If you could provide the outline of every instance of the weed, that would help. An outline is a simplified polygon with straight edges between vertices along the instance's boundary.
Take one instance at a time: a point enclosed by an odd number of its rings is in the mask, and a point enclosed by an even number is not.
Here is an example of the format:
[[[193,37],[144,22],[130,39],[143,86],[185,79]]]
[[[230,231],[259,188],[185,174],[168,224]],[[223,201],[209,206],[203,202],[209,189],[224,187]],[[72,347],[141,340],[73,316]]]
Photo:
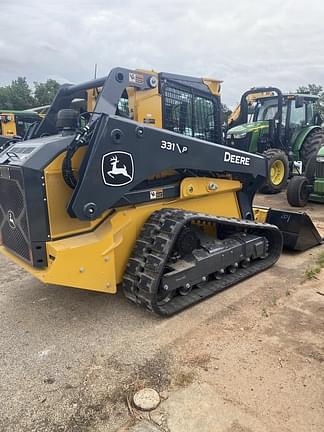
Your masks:
[[[317,275],[320,273],[321,269],[321,267],[317,266],[315,267],[311,267],[305,270],[305,278],[309,280],[316,279],[317,279]]]
[[[273,293],[271,300],[272,305],[275,306],[277,305],[277,298]]]
[[[321,252],[318,256],[316,261],[317,263],[320,267],[320,268],[324,268],[324,252]]]
[[[210,360],[211,360],[211,357],[209,353],[202,353],[188,359],[187,363],[192,367],[198,367],[204,369],[206,369]]]
[[[175,375],[174,380],[175,385],[179,387],[186,387],[191,384],[192,384],[195,378],[195,374],[194,371],[184,372],[185,371],[181,371]]]
[[[324,252],[322,252],[318,254],[315,261],[316,265],[305,270],[305,278],[309,280],[313,279],[317,279],[317,275],[320,273],[322,268],[324,268]]]

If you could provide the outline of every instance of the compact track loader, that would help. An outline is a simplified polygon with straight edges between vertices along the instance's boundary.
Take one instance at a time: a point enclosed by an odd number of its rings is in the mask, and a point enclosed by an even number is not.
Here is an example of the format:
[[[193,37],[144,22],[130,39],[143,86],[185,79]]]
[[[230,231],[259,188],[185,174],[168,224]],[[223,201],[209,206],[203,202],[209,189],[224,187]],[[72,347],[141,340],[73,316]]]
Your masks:
[[[307,235],[307,244],[300,244],[298,232],[289,232],[289,213],[252,208],[253,197],[267,174],[267,163],[264,157],[216,144],[221,136],[219,82],[169,74],[114,68],[107,77],[78,85],[65,85],[61,87],[46,116],[30,133],[30,139],[12,145],[0,154],[0,214],[1,250],[45,283],[62,285],[115,294],[119,285],[129,300],[142,305],[162,316],[169,316],[271,266],[280,257],[284,237],[294,249],[308,247],[321,241],[315,235]],[[281,229],[264,221],[277,218]],[[71,109],[76,100],[84,102],[77,111]],[[312,228],[307,225],[302,230],[309,234]],[[254,221],[254,213],[261,222]]]

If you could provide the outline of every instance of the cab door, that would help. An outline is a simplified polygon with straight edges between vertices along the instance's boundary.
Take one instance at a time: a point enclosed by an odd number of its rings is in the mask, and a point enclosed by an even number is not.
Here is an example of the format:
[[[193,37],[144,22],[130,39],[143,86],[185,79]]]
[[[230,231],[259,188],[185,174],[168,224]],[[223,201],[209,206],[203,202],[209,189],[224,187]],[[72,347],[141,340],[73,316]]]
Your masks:
[[[207,141],[220,143],[222,142],[221,113],[220,98],[212,94],[206,90],[205,92],[198,88],[169,80],[165,80],[162,85],[161,91],[163,100],[163,128],[185,135]]]
[[[293,150],[294,145],[299,134],[307,125],[306,112],[306,102],[300,103],[298,102],[298,98],[290,101],[289,119],[288,128],[288,141],[289,145]]]

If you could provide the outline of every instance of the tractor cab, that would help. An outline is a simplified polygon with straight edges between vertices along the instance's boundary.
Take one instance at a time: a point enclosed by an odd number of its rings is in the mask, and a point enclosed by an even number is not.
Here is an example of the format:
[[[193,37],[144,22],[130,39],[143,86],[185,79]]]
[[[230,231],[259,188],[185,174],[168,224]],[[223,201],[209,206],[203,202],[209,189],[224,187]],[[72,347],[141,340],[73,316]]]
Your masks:
[[[271,87],[267,88],[255,88],[243,93],[239,108],[235,110],[236,114],[235,118],[230,119],[230,126],[226,135],[226,145],[250,152],[264,154],[269,160],[269,180],[262,192],[273,193],[281,191],[286,185],[287,180],[294,172],[301,173],[305,171],[310,160],[316,153],[324,138],[321,126],[322,120],[316,108],[318,97],[310,94],[283,94],[278,88]]]
[[[276,97],[270,97],[257,100],[255,105],[252,123],[262,122],[266,122],[266,128],[269,134],[269,123],[274,122],[274,127],[279,129],[279,133],[280,143],[284,149],[292,150],[296,160],[299,155],[298,139],[300,133],[306,131],[308,127],[317,126],[321,126],[322,120],[316,112],[315,105],[318,100],[317,96],[297,94],[288,94],[283,96],[282,110],[281,115],[278,111],[278,101]],[[281,122],[279,125],[279,118]]]

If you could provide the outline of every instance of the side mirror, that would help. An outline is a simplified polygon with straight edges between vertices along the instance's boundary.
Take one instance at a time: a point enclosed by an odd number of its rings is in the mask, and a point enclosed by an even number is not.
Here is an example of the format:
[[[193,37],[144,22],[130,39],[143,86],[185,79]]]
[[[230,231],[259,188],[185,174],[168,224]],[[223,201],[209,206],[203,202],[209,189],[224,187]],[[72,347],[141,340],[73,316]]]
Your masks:
[[[304,98],[300,96],[296,96],[295,101],[295,108],[302,108],[304,104]]]

